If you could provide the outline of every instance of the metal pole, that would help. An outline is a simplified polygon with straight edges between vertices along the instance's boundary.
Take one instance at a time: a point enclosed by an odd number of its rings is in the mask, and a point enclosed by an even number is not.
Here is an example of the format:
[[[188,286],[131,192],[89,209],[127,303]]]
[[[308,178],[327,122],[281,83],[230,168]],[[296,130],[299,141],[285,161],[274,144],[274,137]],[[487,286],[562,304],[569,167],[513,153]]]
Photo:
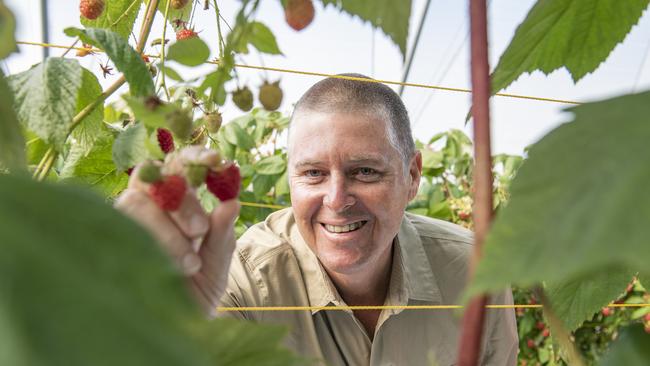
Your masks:
[[[470,0],[471,40],[471,54],[472,106],[475,155],[474,186],[475,193],[473,214],[475,230],[475,241],[470,265],[469,278],[473,277],[476,265],[480,258],[482,246],[493,216],[492,201],[492,169],[491,160],[489,106],[490,90],[488,55],[487,24],[486,5],[485,0]],[[485,311],[485,305],[488,299],[484,294],[471,300],[463,317],[459,354],[459,366],[474,366],[478,365]]]
[[[422,29],[427,15],[431,0],[427,0],[424,10],[422,14],[412,49],[407,58],[407,63],[403,73],[402,81],[403,83],[407,80],[419,41]],[[405,86],[402,84],[399,89],[399,95],[402,96]]]
[[[49,22],[48,15],[47,0],[41,0],[40,5],[40,9],[42,37],[42,42],[47,44],[51,42],[49,42]],[[49,47],[42,47],[43,53],[43,61],[49,56]]]

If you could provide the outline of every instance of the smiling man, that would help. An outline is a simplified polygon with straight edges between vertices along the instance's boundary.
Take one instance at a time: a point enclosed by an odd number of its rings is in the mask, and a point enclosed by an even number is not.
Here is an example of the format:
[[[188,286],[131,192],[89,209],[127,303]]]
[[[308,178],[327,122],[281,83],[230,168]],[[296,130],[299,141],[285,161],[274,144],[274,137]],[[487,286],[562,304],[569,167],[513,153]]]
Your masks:
[[[270,215],[265,222],[252,227],[239,241],[230,272],[229,283],[221,305],[232,307],[262,306],[395,305],[426,305],[457,304],[465,282],[472,241],[471,232],[453,224],[405,213],[408,202],[415,197],[419,186],[422,165],[421,156],[414,146],[407,111],[397,94],[385,85],[374,82],[329,78],[319,82],[307,91],[297,104],[292,115],[288,151],[288,168],[292,207]],[[456,358],[459,333],[459,318],[450,310],[390,310],[248,312],[243,310],[229,315],[262,322],[276,322],[290,326],[288,346],[301,354],[325,360],[329,365],[428,365],[433,360],[442,366],[454,364]],[[515,365],[518,344],[514,312],[510,309],[488,311],[481,365]],[[509,290],[491,299],[494,303],[511,304],[512,296]],[[362,75],[348,74],[353,77],[366,78]]]
[[[359,75],[350,75],[368,81],[327,78],[311,87],[298,102],[292,115],[288,151],[288,169],[292,207],[271,214],[264,222],[253,226],[235,244],[233,224],[239,210],[237,199],[224,202],[208,215],[203,211],[193,191],[188,191],[179,209],[170,213],[161,211],[148,195],[146,185],[137,179],[139,166],[115,206],[148,229],[184,272],[197,300],[211,316],[232,316],[253,321],[278,323],[290,327],[286,345],[298,353],[331,365],[453,365],[458,354],[459,318],[452,310],[402,309],[406,305],[456,305],[466,281],[472,238],[470,232],[454,224],[406,213],[406,205],[416,195],[421,177],[422,159],[413,142],[407,111],[398,95],[388,87]],[[515,317],[512,308],[487,311],[480,365],[515,365],[518,345]],[[177,159],[208,164],[218,158],[216,152],[194,147],[169,156],[166,165],[174,166]],[[309,306],[311,310],[285,311],[248,311],[243,307],[275,307],[280,306]],[[378,305],[396,306],[382,310],[325,310],[325,306],[374,306]],[[490,300],[497,304],[512,304],[512,293],[508,289]],[[216,314],[214,309],[218,306],[243,309]]]

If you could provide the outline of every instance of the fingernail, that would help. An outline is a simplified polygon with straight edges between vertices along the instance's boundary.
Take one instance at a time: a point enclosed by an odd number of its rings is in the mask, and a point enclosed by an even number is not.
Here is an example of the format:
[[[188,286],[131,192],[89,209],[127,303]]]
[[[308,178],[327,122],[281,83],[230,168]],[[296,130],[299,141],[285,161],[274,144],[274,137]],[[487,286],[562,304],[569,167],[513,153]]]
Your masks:
[[[183,257],[182,262],[183,272],[187,275],[191,275],[196,273],[200,270],[201,266],[201,259],[194,253],[188,253]]]

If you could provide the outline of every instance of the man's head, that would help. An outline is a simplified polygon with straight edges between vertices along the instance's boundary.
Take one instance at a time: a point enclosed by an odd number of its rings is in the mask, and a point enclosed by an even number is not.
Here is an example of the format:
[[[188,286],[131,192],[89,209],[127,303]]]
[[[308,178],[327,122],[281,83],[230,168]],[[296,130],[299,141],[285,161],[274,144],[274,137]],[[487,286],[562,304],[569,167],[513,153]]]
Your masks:
[[[289,144],[289,176],[293,208],[298,227],[302,235],[328,271],[349,274],[361,271],[389,256],[392,242],[398,231],[406,205],[417,193],[421,168],[421,155],[415,151],[406,110],[398,95],[385,85],[373,82],[328,78],[316,84],[305,93],[296,106],[291,121]],[[366,78],[362,75],[347,74],[354,77]]]

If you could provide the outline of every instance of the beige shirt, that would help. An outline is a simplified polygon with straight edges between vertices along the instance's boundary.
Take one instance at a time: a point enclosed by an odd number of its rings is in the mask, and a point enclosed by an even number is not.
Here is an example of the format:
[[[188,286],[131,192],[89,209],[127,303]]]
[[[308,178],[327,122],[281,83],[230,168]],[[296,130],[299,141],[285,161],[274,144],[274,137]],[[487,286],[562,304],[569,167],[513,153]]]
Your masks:
[[[348,310],[292,311],[247,311],[219,313],[255,321],[285,324],[290,328],[285,345],[305,357],[318,359],[329,365],[429,365],[448,366],[456,363],[460,326],[460,320],[456,311],[432,309],[420,310],[382,310],[372,342],[359,321]],[[272,213],[265,221],[250,228],[239,240],[232,264],[228,286],[221,305],[227,307],[272,306],[311,306],[346,305],[317,259],[298,231],[291,208]],[[391,276],[385,305],[442,305],[457,304],[465,282],[472,241],[471,232],[451,223],[405,213],[395,244]],[[488,309],[480,365],[504,366],[516,364],[518,345],[515,315],[513,309]],[[508,290],[490,299],[492,304],[512,304],[512,292]]]

